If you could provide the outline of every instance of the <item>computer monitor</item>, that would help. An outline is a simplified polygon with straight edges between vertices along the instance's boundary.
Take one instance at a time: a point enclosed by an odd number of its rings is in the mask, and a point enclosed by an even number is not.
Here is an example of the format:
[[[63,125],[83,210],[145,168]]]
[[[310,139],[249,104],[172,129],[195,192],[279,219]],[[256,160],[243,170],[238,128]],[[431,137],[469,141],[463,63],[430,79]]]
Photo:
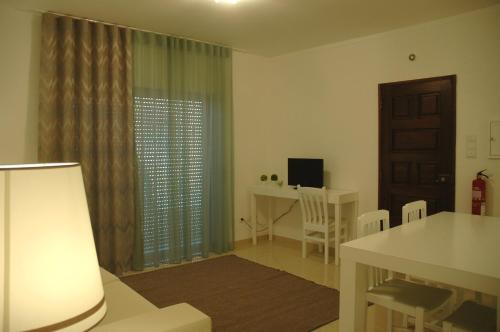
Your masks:
[[[323,159],[297,158],[288,158],[288,185],[293,186],[300,185],[304,187],[314,187],[321,188],[323,185]]]

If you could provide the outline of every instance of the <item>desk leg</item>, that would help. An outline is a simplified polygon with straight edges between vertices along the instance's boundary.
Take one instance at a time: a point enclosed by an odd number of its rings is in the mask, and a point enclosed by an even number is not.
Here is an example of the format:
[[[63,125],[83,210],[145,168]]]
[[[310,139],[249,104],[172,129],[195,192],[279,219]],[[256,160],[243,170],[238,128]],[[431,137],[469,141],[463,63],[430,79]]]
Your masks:
[[[339,327],[339,331],[365,332],[366,328],[366,313],[367,307],[365,290],[367,289],[367,266],[349,260],[343,259],[342,261],[340,280],[340,304]]]
[[[252,239],[253,245],[257,245],[257,222],[256,199],[256,195],[252,193],[251,196],[250,214],[251,216],[252,235]]]
[[[340,247],[340,232],[341,226],[340,228],[341,222],[341,215],[342,217],[341,208],[342,204],[338,203],[336,203],[334,209],[335,207],[335,265],[339,265],[340,256],[339,258]]]
[[[272,214],[273,206],[273,199],[270,197],[268,197],[268,217],[267,215],[268,223],[268,237],[269,241],[272,241],[273,239],[273,212]]]

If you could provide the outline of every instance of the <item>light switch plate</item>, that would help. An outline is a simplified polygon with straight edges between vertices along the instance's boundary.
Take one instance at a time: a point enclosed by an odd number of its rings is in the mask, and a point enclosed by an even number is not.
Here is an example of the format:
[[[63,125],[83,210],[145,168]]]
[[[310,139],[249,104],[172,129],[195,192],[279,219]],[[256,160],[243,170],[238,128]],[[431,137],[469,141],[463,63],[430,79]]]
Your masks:
[[[470,158],[473,159],[477,157],[477,137],[474,135],[469,135],[467,136],[466,137],[466,147],[465,145],[466,153],[466,158]]]

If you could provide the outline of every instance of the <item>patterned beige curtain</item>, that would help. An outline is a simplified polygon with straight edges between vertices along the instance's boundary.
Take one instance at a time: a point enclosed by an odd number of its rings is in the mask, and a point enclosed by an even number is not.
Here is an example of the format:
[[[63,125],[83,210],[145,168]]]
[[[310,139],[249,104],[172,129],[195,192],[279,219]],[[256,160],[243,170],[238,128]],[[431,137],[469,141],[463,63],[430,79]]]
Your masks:
[[[128,29],[44,13],[42,23],[42,33],[39,132],[39,158],[41,162],[76,161],[81,162],[98,256],[101,265],[117,274],[131,269],[134,244],[134,231],[136,216],[135,205],[133,115],[132,78],[132,34]]]

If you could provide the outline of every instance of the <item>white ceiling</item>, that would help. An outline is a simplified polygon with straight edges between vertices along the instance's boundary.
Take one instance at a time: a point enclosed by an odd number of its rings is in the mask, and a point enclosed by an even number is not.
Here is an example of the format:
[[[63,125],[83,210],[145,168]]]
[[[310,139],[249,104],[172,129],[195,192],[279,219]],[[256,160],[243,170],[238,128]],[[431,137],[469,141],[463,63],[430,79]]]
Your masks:
[[[364,36],[454,15],[500,3],[500,0],[310,0],[241,0],[237,5],[217,4],[212,0],[0,0],[22,10],[32,10],[51,11],[115,23],[158,32],[226,45],[250,53],[267,56],[273,56],[358,37]]]

